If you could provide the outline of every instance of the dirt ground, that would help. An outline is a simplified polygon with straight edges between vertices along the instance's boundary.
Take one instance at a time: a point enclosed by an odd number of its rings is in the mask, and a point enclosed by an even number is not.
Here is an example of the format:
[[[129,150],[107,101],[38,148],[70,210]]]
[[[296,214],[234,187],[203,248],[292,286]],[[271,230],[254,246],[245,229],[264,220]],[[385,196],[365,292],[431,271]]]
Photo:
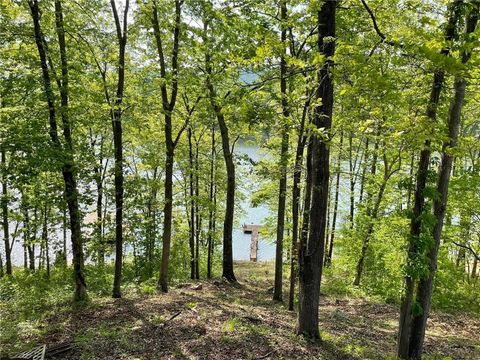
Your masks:
[[[271,292],[273,269],[272,264],[256,263],[240,263],[236,269],[239,285],[234,286],[216,281],[183,284],[166,294],[145,296],[130,294],[125,298],[116,300],[107,298],[96,300],[86,309],[57,314],[48,319],[48,328],[44,337],[29,340],[33,342],[52,344],[65,341],[74,343],[74,349],[63,355],[63,359],[297,359],[394,359],[398,316],[398,306],[371,303],[357,299],[351,300],[322,297],[320,311],[322,342],[310,343],[295,334],[296,316],[282,305],[271,302]],[[425,349],[429,359],[480,359],[480,320],[461,315],[432,314],[428,327]]]

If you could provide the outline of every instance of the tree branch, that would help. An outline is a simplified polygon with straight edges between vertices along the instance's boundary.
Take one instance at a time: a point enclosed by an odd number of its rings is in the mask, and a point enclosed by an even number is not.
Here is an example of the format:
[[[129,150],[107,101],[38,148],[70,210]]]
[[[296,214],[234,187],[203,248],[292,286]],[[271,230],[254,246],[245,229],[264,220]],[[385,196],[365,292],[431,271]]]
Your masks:
[[[453,240],[453,244],[454,244],[459,247],[469,250],[475,258],[479,261],[480,261],[480,255],[475,252],[475,250],[474,250],[469,246],[458,243],[454,241]]]
[[[368,13],[372,21],[375,30],[377,34],[382,40],[382,42],[387,44],[391,46],[394,46],[403,47],[403,45],[399,43],[393,41],[387,40],[387,38],[378,26],[376,18],[373,12],[369,7],[365,0],[361,0],[362,3],[365,9]]]

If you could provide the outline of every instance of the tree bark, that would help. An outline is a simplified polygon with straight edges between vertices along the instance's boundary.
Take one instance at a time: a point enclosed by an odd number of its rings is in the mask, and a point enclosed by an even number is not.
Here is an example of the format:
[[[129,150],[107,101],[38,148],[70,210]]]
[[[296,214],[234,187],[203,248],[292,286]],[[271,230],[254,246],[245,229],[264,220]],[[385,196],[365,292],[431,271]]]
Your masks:
[[[104,267],[105,253],[103,237],[103,169],[103,146],[104,140],[103,135],[100,139],[100,147],[99,160],[98,164],[94,166],[94,171],[95,181],[97,189],[96,210],[97,215],[96,226],[96,235],[98,243],[97,260],[97,266]]]
[[[349,138],[349,164],[350,186],[350,204],[349,213],[350,225],[350,229],[353,229],[354,225],[355,203],[355,182],[356,184],[355,175],[355,170],[353,158],[353,135],[354,134],[350,133]]]
[[[201,225],[201,219],[199,207],[200,192],[199,179],[199,141],[196,141],[195,158],[195,241],[196,239],[195,247],[196,245],[195,254],[195,277],[197,280],[200,279],[199,264],[199,251],[200,247]]]
[[[287,29],[286,25],[287,17],[287,0],[282,0],[280,5],[281,19],[281,31],[282,53],[280,64],[280,84],[281,98],[282,116],[281,120],[282,130],[282,136],[279,167],[280,171],[277,219],[276,248],[274,285],[273,301],[282,301],[283,293],[282,289],[283,275],[283,247],[285,220],[287,181],[288,151],[289,145],[289,128],[288,123],[289,113],[287,95],[287,72],[286,53],[287,47],[286,43]]]
[[[2,222],[4,238],[5,257],[6,275],[12,275],[12,269],[11,252],[9,231],[9,227],[8,204],[9,203],[8,196],[8,183],[7,179],[6,158],[6,152],[3,146],[1,150],[1,154],[2,188],[2,197],[1,201],[2,211]]]
[[[365,177],[367,169],[368,163],[367,158],[369,154],[369,138],[367,137],[365,142],[364,159],[365,159],[360,180],[360,182],[359,203],[362,203],[365,185]]]
[[[215,164],[216,157],[215,144],[215,128],[212,124],[211,137],[210,176],[209,193],[209,197],[210,205],[208,226],[207,245],[207,277],[209,280],[212,276],[212,261],[214,245],[214,221],[216,205],[214,201]]]
[[[191,126],[187,130],[187,134],[189,146],[189,180],[190,202],[189,237],[190,257],[190,278],[195,279],[196,264],[195,260],[195,225],[194,186],[194,175],[193,170],[194,166],[193,161],[192,136]]]
[[[302,173],[304,150],[307,138],[305,131],[305,124],[310,104],[310,97],[307,91],[307,99],[304,104],[298,137],[295,159],[292,192],[292,243],[291,252],[290,275],[289,304],[289,310],[294,311],[294,298],[295,284],[298,274],[297,268],[299,245],[298,247],[299,229],[300,199],[301,195],[301,190],[300,185]]]
[[[325,266],[330,266],[333,253],[334,242],[335,238],[336,225],[338,212],[339,196],[340,181],[341,165],[341,155],[343,144],[343,131],[340,135],[339,153],[337,162],[335,187],[334,204],[332,223],[332,227],[329,244],[328,252],[325,261]]]
[[[43,213],[42,237],[42,242],[45,255],[45,259],[47,274],[48,279],[50,276],[50,262],[49,251],[48,230],[48,215],[49,209],[47,203],[45,203]]]
[[[316,98],[321,101],[321,105],[316,105],[313,123],[316,129],[322,129],[322,137],[315,133],[312,137],[312,157],[311,161],[312,189],[310,212],[310,224],[308,240],[299,260],[302,264],[299,279],[300,288],[298,324],[298,333],[311,338],[320,338],[318,323],[318,312],[320,289],[324,255],[324,247],[329,176],[329,146],[333,107],[333,79],[332,75],[333,57],[335,50],[335,18],[337,1],[325,1],[318,13],[318,52],[326,57],[323,65],[318,72],[318,85]]]

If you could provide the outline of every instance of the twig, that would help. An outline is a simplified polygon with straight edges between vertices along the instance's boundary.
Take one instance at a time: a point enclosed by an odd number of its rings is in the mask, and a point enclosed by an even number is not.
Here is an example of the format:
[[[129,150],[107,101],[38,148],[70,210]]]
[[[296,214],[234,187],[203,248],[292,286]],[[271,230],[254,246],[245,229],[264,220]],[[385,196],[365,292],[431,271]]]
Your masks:
[[[273,352],[274,351],[271,351],[266,354],[255,358],[257,360],[264,359],[270,356]]]
[[[181,314],[181,311],[178,311],[178,312],[171,316],[166,322],[170,322],[171,321]]]

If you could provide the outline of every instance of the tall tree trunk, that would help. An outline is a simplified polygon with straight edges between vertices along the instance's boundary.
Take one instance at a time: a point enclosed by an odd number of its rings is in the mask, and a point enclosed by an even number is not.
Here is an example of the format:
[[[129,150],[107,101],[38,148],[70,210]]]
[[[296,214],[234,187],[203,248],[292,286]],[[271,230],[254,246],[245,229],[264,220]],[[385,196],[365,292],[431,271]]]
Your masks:
[[[226,205],[223,232],[224,230],[223,239],[223,270],[222,277],[231,282],[236,282],[233,267],[233,258],[232,241],[233,225],[235,196],[235,168],[233,160],[233,153],[230,151],[228,130],[224,118],[223,114],[221,110],[216,111],[222,139],[222,146],[227,172],[227,182]]]
[[[328,251],[325,261],[325,266],[330,266],[331,262],[333,251],[335,236],[337,217],[338,213],[339,195],[340,182],[341,164],[341,156],[343,145],[343,132],[341,132],[340,137],[339,149],[339,153],[337,161],[336,176],[335,188],[334,205],[333,213],[332,226]]]
[[[103,235],[103,170],[103,146],[104,140],[103,135],[100,140],[100,149],[99,160],[98,164],[94,167],[95,181],[97,189],[96,209],[97,217],[96,229],[95,230],[98,243],[97,260],[97,265],[103,268],[105,259],[105,253]]]
[[[361,177],[360,182],[360,184],[359,203],[362,203],[365,185],[365,180],[368,163],[367,159],[369,154],[369,139],[367,136],[365,143],[364,157],[365,159]]]
[[[305,124],[310,104],[310,97],[307,90],[307,99],[304,104],[298,137],[295,159],[292,192],[292,239],[291,252],[290,275],[289,302],[289,310],[294,311],[295,284],[298,274],[297,268],[298,256],[299,221],[301,192],[300,185],[302,173],[304,150],[307,138],[305,131]]]
[[[470,275],[472,280],[475,280],[477,276],[478,259],[475,257],[474,256],[473,263],[471,271],[471,275]]]
[[[410,226],[409,247],[407,252],[407,256],[410,260],[417,256],[418,248],[418,239],[421,233],[422,223],[422,215],[424,211],[425,200],[424,193],[427,181],[427,177],[431,154],[431,140],[427,139],[421,152],[417,168],[416,183],[416,188],[414,194],[414,199],[413,212]],[[400,310],[399,326],[397,344],[397,354],[399,358],[406,359],[409,357],[409,347],[412,319],[412,309],[414,301],[414,292],[415,286],[413,274],[407,274],[405,277],[405,289]],[[442,89],[444,85],[445,71],[441,68],[434,71],[433,81],[431,89],[430,98],[427,106],[426,115],[433,123],[436,123],[437,109]],[[461,12],[460,10],[464,1],[452,1],[449,8],[450,13],[448,23],[445,32],[445,38],[447,45],[456,37],[456,27]],[[449,46],[441,50],[440,54],[444,56],[449,56],[450,50]]]
[[[379,215],[379,211],[388,181],[393,174],[400,169],[400,164],[396,170],[392,169],[394,163],[388,165],[386,154],[384,154],[384,176],[372,208],[370,204],[367,204],[367,215],[368,221],[367,230],[362,242],[362,246],[360,256],[356,266],[356,274],[353,283],[354,286],[359,286],[363,270],[365,258],[374,229],[375,223]],[[376,159],[372,165],[372,174],[374,177],[376,170]],[[378,148],[378,139],[375,145],[375,153]],[[372,201],[370,193],[368,196],[368,202]]]
[[[25,267],[33,271],[35,270],[35,264],[33,242],[35,236],[34,234],[34,230],[32,230],[32,224],[28,207],[24,194],[22,194],[22,200],[24,231],[24,245],[26,250],[27,260],[28,265]]]
[[[350,133],[349,138],[349,164],[350,186],[350,204],[349,213],[350,225],[350,229],[353,229],[354,225],[355,203],[355,169],[353,157],[353,133]]]
[[[164,129],[166,149],[165,172],[165,177],[164,190],[165,194],[164,205],[164,221],[162,239],[162,256],[159,280],[158,284],[162,292],[168,292],[168,274],[171,242],[172,226],[173,192],[173,176],[174,154],[175,148],[183,129],[178,134],[174,141],[172,131],[172,117],[176,102],[178,89],[178,60],[180,31],[181,13],[181,0],[175,0],[175,26],[173,30],[173,46],[171,64],[171,79],[167,80],[167,73],[162,40],[158,16],[158,10],[156,1],[153,2],[152,24],[159,58],[160,72],[162,80],[161,86],[161,95],[165,121]],[[169,98],[166,84],[171,81],[171,93]]]
[[[201,218],[199,208],[200,191],[199,180],[199,142],[196,142],[195,159],[195,237],[196,241],[195,260],[195,277],[197,280],[200,279],[199,264],[199,251],[200,247],[201,225]]]
[[[211,81],[212,67],[210,54],[207,49],[205,56],[206,74],[207,76],[206,83],[209,94],[210,102],[216,116],[220,131],[222,143],[222,150],[226,167],[227,177],[226,202],[223,230],[223,246],[222,277],[231,282],[236,282],[236,278],[234,274],[232,241],[234,213],[236,180],[235,177],[235,167],[233,159],[233,150],[230,146],[230,140],[228,128],[226,123],[221,105],[217,101],[217,96],[215,88]],[[206,21],[204,27],[205,35],[205,39],[207,39],[206,33],[209,26]]]
[[[282,136],[280,158],[279,168],[280,172],[278,205],[277,220],[276,245],[274,286],[273,301],[282,301],[283,293],[282,289],[283,271],[283,247],[285,220],[287,181],[288,151],[289,145],[289,127],[288,123],[289,113],[287,95],[287,71],[286,54],[287,46],[286,42],[287,30],[287,0],[282,0],[280,5],[281,19],[281,30],[282,54],[280,62],[280,84],[281,96],[282,116],[281,120],[282,132]]]
[[[324,247],[325,247],[324,256],[323,266],[325,267],[325,260],[328,253],[329,243],[329,236],[331,215],[332,199],[332,185],[333,179],[330,175],[328,187],[329,190],[328,192],[327,203],[327,210],[325,230],[325,234]]]
[[[209,280],[212,276],[212,262],[214,243],[214,220],[216,207],[214,202],[214,198],[215,166],[216,157],[215,144],[215,128],[212,124],[211,137],[211,143],[210,166],[210,174],[209,193],[209,197],[210,205],[208,226],[207,245],[207,277]]]
[[[65,194],[70,216],[70,223],[73,258],[73,264],[75,284],[74,300],[78,301],[83,300],[87,297],[86,286],[83,271],[83,245],[81,235],[81,221],[80,210],[78,200],[78,193],[73,155],[73,144],[70,124],[68,116],[68,68],[66,54],[65,33],[63,27],[63,14],[60,0],[55,1],[56,24],[58,41],[60,50],[61,66],[61,85],[60,89],[61,105],[60,111],[63,125],[63,137],[67,146],[62,150],[62,145],[58,136],[56,111],[44,43],[44,37],[41,30],[39,5],[37,0],[29,0],[29,4],[34,25],[35,40],[40,58],[43,80],[44,90],[49,112],[49,134],[53,144],[58,154],[63,152],[62,157],[64,160],[62,167],[62,171],[65,187]]]
[[[191,126],[187,130],[187,134],[189,146],[189,180],[190,202],[190,208],[189,231],[189,236],[190,258],[190,278],[195,280],[195,259],[195,209],[194,202],[195,204],[194,195],[194,169],[193,158],[192,139],[192,135]]]
[[[464,101],[465,93],[467,82],[463,74],[456,76],[454,84],[454,96],[451,103],[448,118],[448,139],[443,143],[442,157],[437,184],[437,191],[440,196],[433,201],[433,213],[436,219],[432,234],[433,236],[433,245],[429,248],[427,253],[429,261],[429,273],[427,277],[420,280],[417,289],[416,298],[422,310],[420,313],[413,316],[409,348],[409,357],[415,359],[420,359],[422,354],[427,319],[429,314],[433,284],[433,280],[436,272],[438,253],[446,210],[448,197],[448,190],[454,157],[452,150],[457,147],[461,113]],[[477,26],[480,3],[474,2],[472,8],[467,16],[465,33],[467,36],[474,32]],[[462,51],[462,63],[466,64],[472,55],[468,50]]]
[[[316,98],[321,101],[321,105],[316,105],[313,123],[317,129],[322,129],[322,137],[315,133],[312,137],[312,162],[311,166],[312,186],[312,194],[310,210],[310,226],[308,240],[304,251],[302,250],[299,260],[302,264],[299,279],[300,288],[298,324],[297,332],[311,338],[319,338],[318,315],[320,288],[324,255],[324,247],[329,176],[329,145],[325,139],[331,136],[330,132],[332,120],[333,104],[333,79],[331,71],[333,67],[333,57],[335,49],[335,18],[337,1],[325,1],[318,13],[318,52],[325,57],[324,64],[318,72],[318,85]]]
[[[168,292],[168,267],[169,261],[172,226],[172,214],[173,192],[173,170],[174,152],[171,146],[169,146],[166,153],[165,176],[165,180],[164,189],[165,193],[164,214],[164,225],[162,239],[162,258],[159,282],[160,287],[163,292]]]
[[[410,164],[409,175],[409,184],[407,192],[407,201],[406,208],[410,210],[411,204],[412,187],[410,185],[410,181],[412,178],[413,180],[415,155],[412,153]]]
[[[115,100],[112,108],[110,112],[112,125],[114,148],[114,160],[115,208],[116,208],[115,227],[115,267],[114,280],[112,294],[112,298],[121,298],[121,293],[122,266],[123,258],[123,215],[124,193],[123,158],[123,137],[121,117],[122,115],[122,107],[125,79],[125,51],[127,40],[127,20],[129,4],[129,0],[126,0],[123,17],[123,29],[116,9],[115,0],[110,0],[111,6],[116,28],[119,53],[118,57],[117,80],[117,87]]]
[[[63,244],[63,249],[64,265],[66,266],[68,265],[67,260],[67,205],[63,203],[62,208],[62,229],[63,235],[62,240],[63,238],[62,246]]]
[[[45,255],[45,260],[47,272],[47,276],[49,279],[50,275],[50,264],[49,251],[48,230],[48,213],[49,211],[47,203],[45,203],[43,213],[42,237],[42,242]]]
[[[12,275],[12,269],[11,252],[9,231],[9,227],[8,204],[9,203],[8,196],[8,188],[6,162],[6,152],[4,147],[2,145],[1,154],[1,160],[2,182],[2,197],[1,201],[2,211],[2,222],[4,238],[4,242],[6,265],[6,275]]]

